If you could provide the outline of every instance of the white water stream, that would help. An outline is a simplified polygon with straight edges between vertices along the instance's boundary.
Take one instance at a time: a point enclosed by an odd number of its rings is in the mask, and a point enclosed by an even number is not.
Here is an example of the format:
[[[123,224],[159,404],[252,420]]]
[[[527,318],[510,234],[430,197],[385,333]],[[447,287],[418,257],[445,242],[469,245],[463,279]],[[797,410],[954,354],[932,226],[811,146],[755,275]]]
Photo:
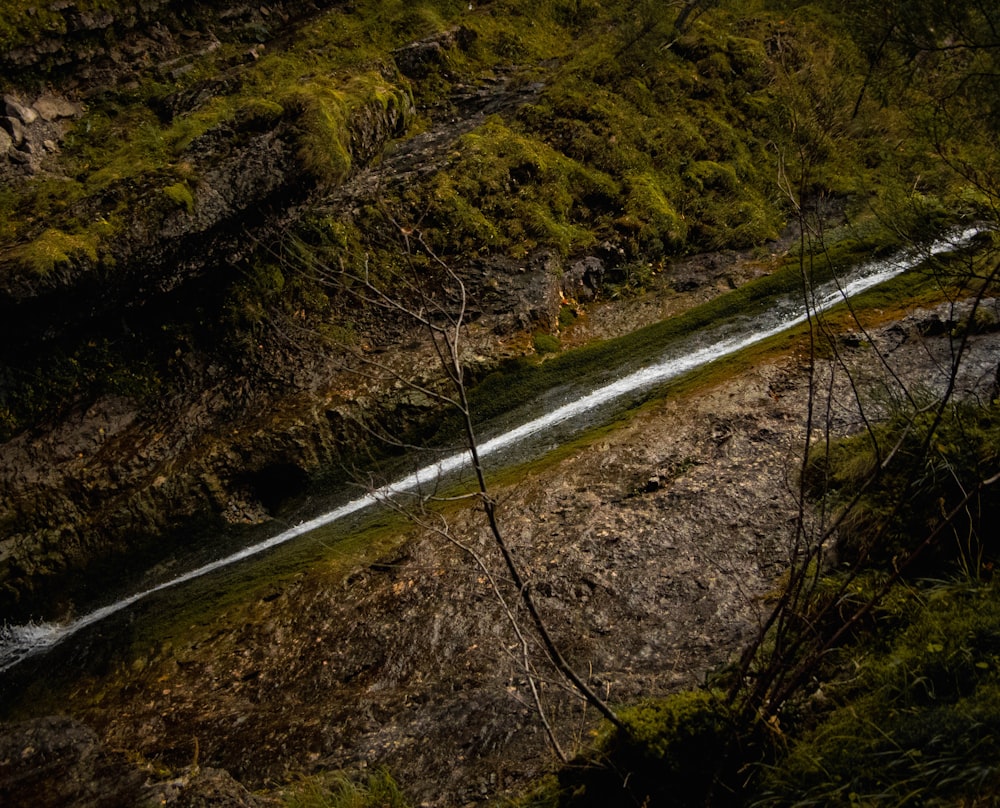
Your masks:
[[[847,279],[827,284],[814,290],[808,305],[800,300],[797,309],[790,309],[768,324],[754,323],[744,334],[720,339],[705,347],[661,360],[480,444],[478,448],[481,459],[485,459],[564,422],[631,394],[644,391],[755,344],[802,323],[808,318],[898,275],[924,261],[931,255],[960,248],[968,244],[979,230],[971,228],[934,243],[919,252],[909,253],[856,267]],[[206,575],[254,556],[375,505],[391,497],[413,492],[470,463],[469,452],[459,452],[268,539],[145,590],[136,593],[68,622],[49,622],[0,627],[0,672],[10,669],[23,660],[52,647],[80,631],[156,593]]]

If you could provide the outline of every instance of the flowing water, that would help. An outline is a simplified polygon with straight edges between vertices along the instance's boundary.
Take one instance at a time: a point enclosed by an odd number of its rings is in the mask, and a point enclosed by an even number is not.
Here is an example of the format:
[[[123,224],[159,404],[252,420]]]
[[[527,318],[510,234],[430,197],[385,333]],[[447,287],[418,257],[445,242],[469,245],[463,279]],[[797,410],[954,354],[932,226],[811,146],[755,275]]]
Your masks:
[[[624,401],[801,324],[810,317],[894,277],[926,260],[930,255],[957,249],[968,244],[979,230],[972,228],[929,245],[923,250],[857,266],[846,277],[815,288],[808,299],[790,297],[775,301],[766,314],[750,319],[731,321],[719,327],[714,334],[698,335],[699,348],[683,341],[644,367],[557,406],[518,425],[482,439],[478,447],[480,457],[491,471],[543,454],[575,434],[610,417]],[[470,471],[469,453],[462,450],[419,468],[415,471],[280,533],[71,620],[0,627],[0,672],[7,671],[26,659],[41,653],[160,592],[177,588],[296,540],[308,541],[323,528],[371,510],[390,499],[415,495],[447,485]]]

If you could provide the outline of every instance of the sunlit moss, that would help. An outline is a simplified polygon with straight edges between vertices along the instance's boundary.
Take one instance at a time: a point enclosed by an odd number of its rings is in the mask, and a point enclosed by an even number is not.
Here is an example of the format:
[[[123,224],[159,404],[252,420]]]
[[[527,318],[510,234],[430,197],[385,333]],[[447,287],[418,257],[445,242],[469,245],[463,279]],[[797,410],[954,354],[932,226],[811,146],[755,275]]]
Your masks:
[[[408,808],[409,804],[399,786],[387,771],[379,770],[359,782],[341,774],[312,776],[284,788],[281,793],[281,803],[287,808]]]
[[[671,188],[662,178],[649,173],[630,175],[626,180],[625,218],[619,218],[618,222],[624,227],[635,231],[640,242],[642,252],[653,257],[663,253],[665,246],[677,246],[684,240],[687,230],[685,221],[668,198]]]
[[[55,228],[49,228],[30,243],[18,249],[17,254],[19,260],[40,275],[46,275],[58,267],[71,264],[77,259],[84,258],[93,263],[97,261],[97,247],[95,238],[90,234],[73,234],[64,232]]]
[[[188,185],[184,182],[179,182],[168,186],[163,189],[165,196],[174,204],[185,211],[189,215],[194,213],[195,205],[195,199]]]

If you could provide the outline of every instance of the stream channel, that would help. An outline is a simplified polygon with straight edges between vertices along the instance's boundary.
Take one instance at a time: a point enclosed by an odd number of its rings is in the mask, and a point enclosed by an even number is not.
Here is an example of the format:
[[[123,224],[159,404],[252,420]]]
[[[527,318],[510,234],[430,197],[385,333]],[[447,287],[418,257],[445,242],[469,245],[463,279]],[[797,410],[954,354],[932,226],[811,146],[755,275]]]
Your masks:
[[[409,459],[414,470],[351,499],[350,485],[341,492],[341,501],[319,515],[214,560],[199,562],[185,571],[162,575],[162,580],[151,583],[148,575],[134,591],[91,611],[62,621],[0,626],[0,691],[17,690],[58,661],[46,660],[59,647],[58,668],[88,665],[128,643],[139,621],[161,619],[166,611],[211,601],[248,576],[273,573],[278,548],[289,554],[285,566],[303,565],[303,554],[345,541],[387,507],[386,500],[416,496],[453,487],[472,475],[468,451],[439,452],[436,460]],[[807,298],[801,293],[771,301],[763,312],[734,318],[673,342],[629,368],[608,369],[619,378],[588,379],[586,385],[564,385],[539,397],[532,405],[479,428],[479,455],[488,474],[538,458],[585,431],[608,422],[626,410],[662,392],[664,384],[802,324],[806,319],[923,263],[931,255],[967,247],[979,230],[971,227],[917,250],[855,266],[841,278],[815,287]]]

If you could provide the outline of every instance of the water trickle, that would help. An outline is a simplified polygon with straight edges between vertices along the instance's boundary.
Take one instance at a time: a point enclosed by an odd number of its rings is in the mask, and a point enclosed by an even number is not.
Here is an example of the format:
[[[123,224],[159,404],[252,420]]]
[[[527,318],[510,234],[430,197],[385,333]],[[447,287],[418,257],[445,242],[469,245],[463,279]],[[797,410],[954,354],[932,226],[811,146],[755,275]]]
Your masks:
[[[766,314],[743,323],[736,334],[719,338],[704,347],[668,356],[525,423],[482,442],[478,448],[481,459],[499,455],[529,439],[627,396],[645,391],[795,327],[808,318],[892,278],[926,260],[929,256],[967,246],[980,229],[971,228],[936,242],[918,252],[907,253],[856,267],[847,278],[817,287],[807,302],[790,298],[778,301]],[[393,498],[418,491],[470,466],[469,452],[458,452],[279,534],[65,623],[32,623],[25,625],[0,627],[0,672],[6,671],[27,658],[51,648],[76,633],[156,593],[180,585],[252,557]]]

